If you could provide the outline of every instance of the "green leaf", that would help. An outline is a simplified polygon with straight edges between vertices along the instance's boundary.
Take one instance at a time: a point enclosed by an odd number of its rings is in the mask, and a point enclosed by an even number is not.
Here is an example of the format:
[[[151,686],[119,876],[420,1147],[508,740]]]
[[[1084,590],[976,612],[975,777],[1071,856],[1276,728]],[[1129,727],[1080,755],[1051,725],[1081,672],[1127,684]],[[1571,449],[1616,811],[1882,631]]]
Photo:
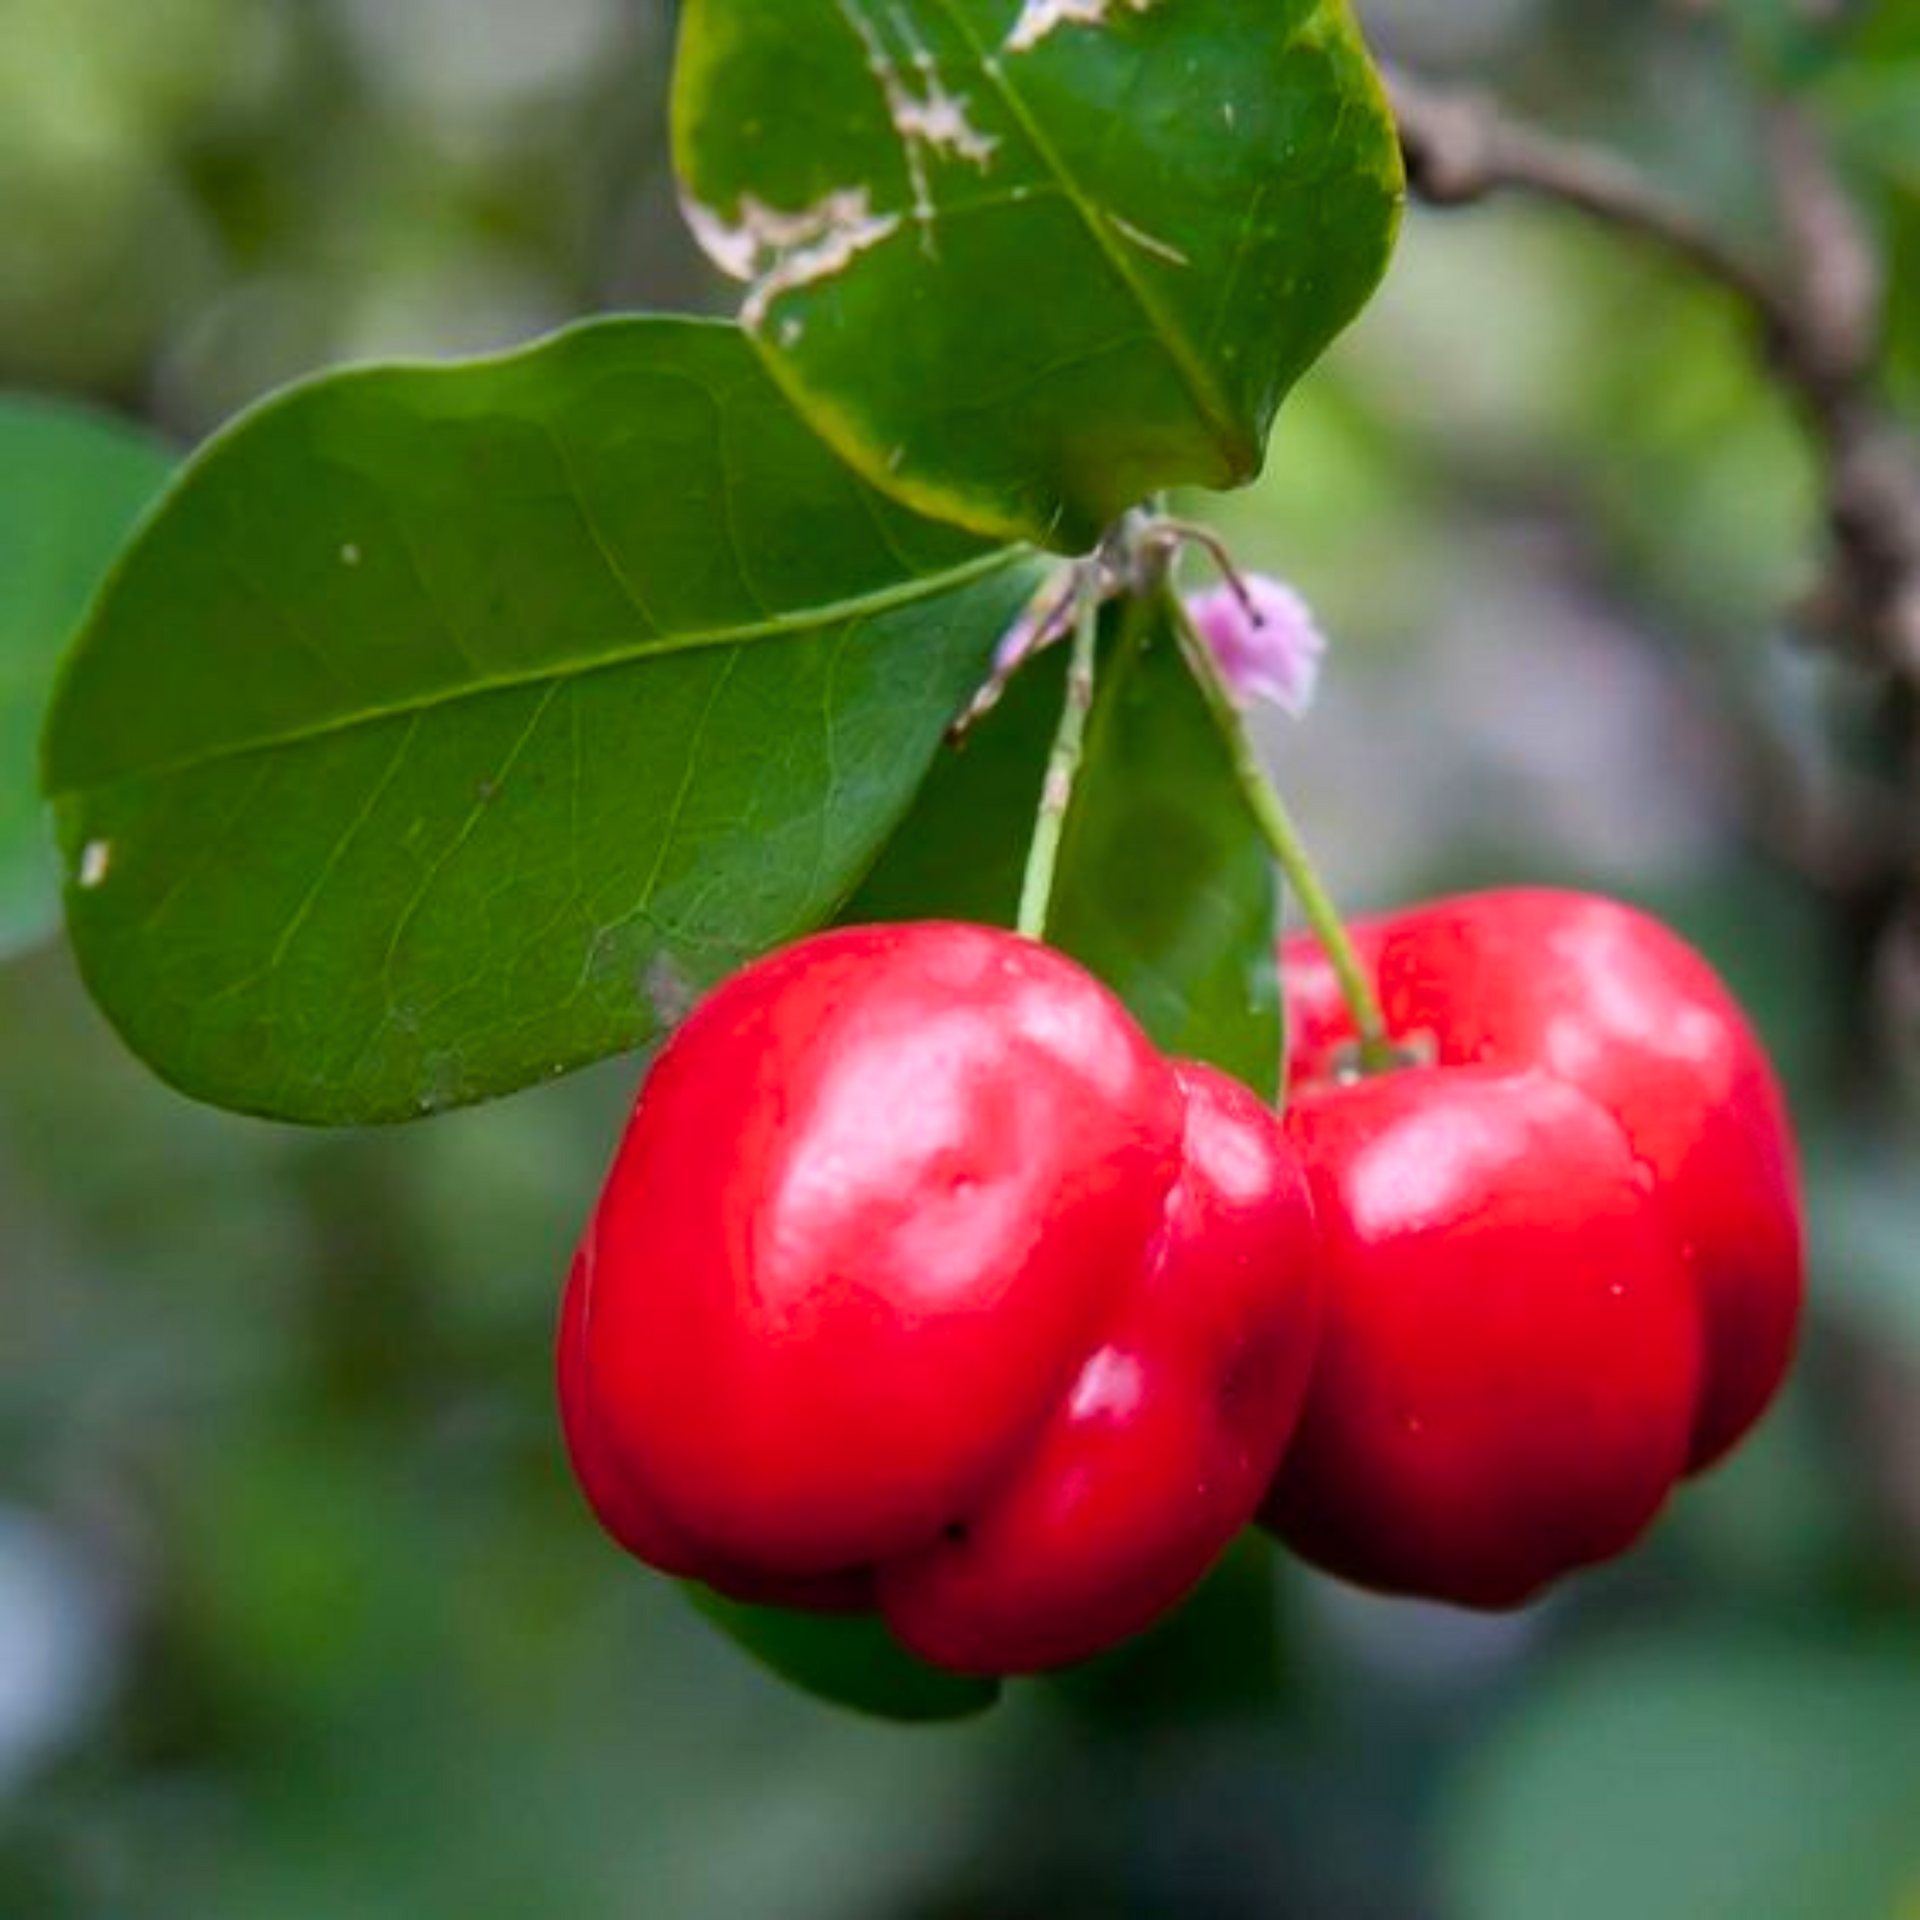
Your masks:
[[[1469,1769],[1446,1829],[1450,1911],[1465,1920],[1616,1920],[1697,1920],[1720,1915],[1790,1920],[1893,1914],[1920,1892],[1920,1841],[1914,1819],[1920,1771],[1920,1646],[1817,1648],[1730,1639],[1724,1633],[1668,1638],[1593,1656],[1530,1701]]]
[[[1050,1676],[1050,1685],[1083,1722],[1113,1737],[1137,1737],[1156,1728],[1190,1729],[1206,1720],[1272,1713],[1285,1703],[1289,1681],[1276,1556],[1272,1539],[1250,1528],[1237,1538],[1191,1598],[1150,1630],[1078,1667]]]
[[[25,397],[0,398],[0,957],[44,938],[58,923],[59,877],[38,788],[36,742],[61,655],[116,551],[140,510],[158,493],[173,463],[165,447],[142,432],[77,406]]]
[[[683,1586],[697,1610],[761,1664],[790,1684],[829,1703],[885,1719],[904,1722],[942,1721],[978,1715],[998,1702],[1000,1681],[953,1674],[920,1661],[896,1643],[875,1613],[825,1614],[747,1605],[730,1600],[695,1582]]]
[[[1399,153],[1383,97],[1343,0],[719,0],[688,0],[675,82],[675,149],[691,224],[718,265],[750,283],[741,316],[779,378],[820,429],[872,480],[928,513],[988,531],[1080,551],[1127,506],[1176,482],[1228,488],[1255,475],[1278,401],[1364,303],[1386,266],[1403,192]]]
[[[1116,988],[1158,1045],[1171,1054],[1205,1060],[1235,1075],[1270,1102],[1278,1097],[1283,1041],[1276,959],[1281,889],[1270,856],[1240,793],[1224,745],[1166,627],[1157,620],[1136,637],[1124,637],[1091,718],[1084,769],[1066,825],[1060,862],[1066,878],[1057,895],[1049,936]]]
[[[1283,1030],[1275,960],[1280,888],[1265,846],[1247,811],[1222,742],[1157,610],[1130,634],[1109,634],[1080,776],[1063,838],[1048,938],[1112,986],[1163,1050],[1219,1065],[1271,1101],[1278,1093]],[[1066,650],[1062,645],[1018,673],[998,708],[937,762],[913,811],[844,913],[847,919],[961,918],[1013,925],[1026,849],[1063,693]]]
[[[1031,560],[917,519],[863,486],[789,409],[735,328],[639,318],[584,327],[496,361],[345,372],[290,391],[245,417],[194,461],[118,567],[68,667],[44,743],[67,869],[69,925],[88,985],[134,1049],[184,1091],[228,1107],[312,1123],[380,1122],[489,1097],[648,1040],[744,958],[827,920],[903,811],[1007,620],[1031,590]]]
[[[846,924],[927,919],[959,920],[1012,928],[1016,922],[1026,856],[1048,755],[1063,700],[1067,649],[1060,644],[1017,671],[995,707],[938,755],[909,813],[840,915]]]

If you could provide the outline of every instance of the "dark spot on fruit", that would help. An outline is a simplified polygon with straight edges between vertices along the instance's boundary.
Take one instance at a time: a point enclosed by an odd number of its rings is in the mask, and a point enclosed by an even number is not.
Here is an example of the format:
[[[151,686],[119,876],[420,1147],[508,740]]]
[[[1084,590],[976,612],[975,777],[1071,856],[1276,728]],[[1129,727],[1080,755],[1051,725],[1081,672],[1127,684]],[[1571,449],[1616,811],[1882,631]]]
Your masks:
[[[1255,1417],[1281,1370],[1284,1360],[1270,1340],[1257,1338],[1238,1343],[1226,1357],[1216,1377],[1215,1400],[1222,1425],[1232,1431],[1242,1421]]]

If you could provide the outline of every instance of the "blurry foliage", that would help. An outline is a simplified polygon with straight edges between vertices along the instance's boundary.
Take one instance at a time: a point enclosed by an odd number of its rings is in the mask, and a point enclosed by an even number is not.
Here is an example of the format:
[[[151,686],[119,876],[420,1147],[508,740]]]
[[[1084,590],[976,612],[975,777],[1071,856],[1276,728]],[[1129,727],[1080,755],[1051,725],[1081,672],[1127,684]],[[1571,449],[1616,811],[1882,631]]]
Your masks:
[[[1816,1314],[1792,1393],[1756,1445],[1681,1500],[1646,1552],[1519,1619],[1490,1621],[1371,1601],[1291,1571],[1256,1622],[1123,1658],[936,1733],[883,1729],[788,1696],[594,1533],[559,1460],[547,1367],[556,1290],[633,1081],[632,1063],[396,1135],[316,1138],[195,1110],[147,1079],[116,1049],[53,946],[0,973],[0,1911],[36,1915],[912,1915],[1122,1914],[1884,1920],[1920,1903],[1920,1122],[1859,932],[1755,820],[1756,741],[1815,785],[1842,783],[1878,723],[1859,676],[1787,639],[1780,614],[1812,572],[1818,512],[1796,427],[1716,300],[1570,220],[1496,209],[1414,220],[1382,299],[1283,416],[1267,480],[1217,510],[1246,559],[1297,579],[1340,643],[1312,726],[1272,731],[1282,779],[1355,904],[1495,878],[1594,883],[1649,902],[1705,947],[1749,1000],[1791,1079],[1812,1173]],[[489,346],[586,309],[709,302],[662,168],[667,9],[613,0],[0,0],[0,387],[66,391],[191,439],[282,377],[355,354]],[[1834,132],[1896,267],[1892,377],[1920,400],[1920,21],[1910,2],[1574,5],[1571,0],[1385,0],[1362,11],[1396,56],[1486,83],[1552,124],[1626,146],[1738,234],[1769,241],[1753,157],[1755,84],[1792,87]],[[1237,1689],[1217,1657],[1236,1632],[1259,1652],[1259,1684]]]
[[[7,512],[0,525],[0,738],[0,958],[45,938],[59,922],[59,875],[42,819],[37,744],[65,642],[133,521],[165,484],[175,456],[151,437],[95,412],[0,394],[0,471],[5,471]]]
[[[1701,1916],[1763,1914],[1789,1920],[1898,1913],[1914,1885],[1908,1877],[1915,1783],[1920,1781],[1920,1670],[1868,1648],[1816,1648],[1711,1630],[1646,1648],[1600,1651],[1572,1661],[1532,1696],[1464,1778],[1449,1854],[1450,1887],[1460,1911],[1502,1920],[1552,1913],[1559,1920],[1610,1920],[1621,1913]]]

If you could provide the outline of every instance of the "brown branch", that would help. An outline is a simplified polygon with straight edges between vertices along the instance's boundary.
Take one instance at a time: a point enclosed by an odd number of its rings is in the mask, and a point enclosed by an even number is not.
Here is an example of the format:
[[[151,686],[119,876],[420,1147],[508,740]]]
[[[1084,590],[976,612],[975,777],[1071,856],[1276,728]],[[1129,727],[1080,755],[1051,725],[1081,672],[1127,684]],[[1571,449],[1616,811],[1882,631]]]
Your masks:
[[[1464,206],[1509,191],[1575,208],[1606,225],[1626,229],[1730,292],[1772,334],[1789,319],[1770,285],[1629,163],[1594,148],[1532,128],[1477,92],[1440,89],[1392,67],[1382,69],[1398,125],[1411,191],[1432,206]]]
[[[1821,454],[1832,549],[1826,577],[1802,611],[1810,628],[1860,649],[1920,689],[1920,456],[1879,401],[1872,382],[1885,302],[1878,260],[1822,145],[1802,120],[1781,108],[1770,117],[1770,155],[1792,262],[1778,279],[1721,241],[1703,222],[1623,158],[1533,128],[1478,94],[1440,89],[1395,69],[1385,72],[1413,193],[1431,205],[1460,207],[1508,191],[1567,206],[1657,249],[1728,294],[1754,325],[1771,368],[1798,403]]]
[[[1802,304],[1797,329],[1810,351],[1822,357],[1829,383],[1840,385],[1866,380],[1879,353],[1886,300],[1884,274],[1876,246],[1860,221],[1818,135],[1794,106],[1774,101],[1766,115],[1765,134],[1776,199],[1791,252],[1792,278]]]

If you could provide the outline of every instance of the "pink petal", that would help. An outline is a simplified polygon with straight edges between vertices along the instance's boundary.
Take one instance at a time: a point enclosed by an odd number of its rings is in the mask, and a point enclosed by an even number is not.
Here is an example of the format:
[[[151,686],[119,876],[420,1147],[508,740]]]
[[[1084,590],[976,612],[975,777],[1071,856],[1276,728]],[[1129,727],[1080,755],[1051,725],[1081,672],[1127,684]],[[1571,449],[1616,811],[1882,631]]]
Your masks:
[[[1271,577],[1255,573],[1244,575],[1240,589],[1226,583],[1186,597],[1186,611],[1210,650],[1236,703],[1244,708],[1266,700],[1297,720],[1311,705],[1327,643],[1305,601],[1293,588]]]

